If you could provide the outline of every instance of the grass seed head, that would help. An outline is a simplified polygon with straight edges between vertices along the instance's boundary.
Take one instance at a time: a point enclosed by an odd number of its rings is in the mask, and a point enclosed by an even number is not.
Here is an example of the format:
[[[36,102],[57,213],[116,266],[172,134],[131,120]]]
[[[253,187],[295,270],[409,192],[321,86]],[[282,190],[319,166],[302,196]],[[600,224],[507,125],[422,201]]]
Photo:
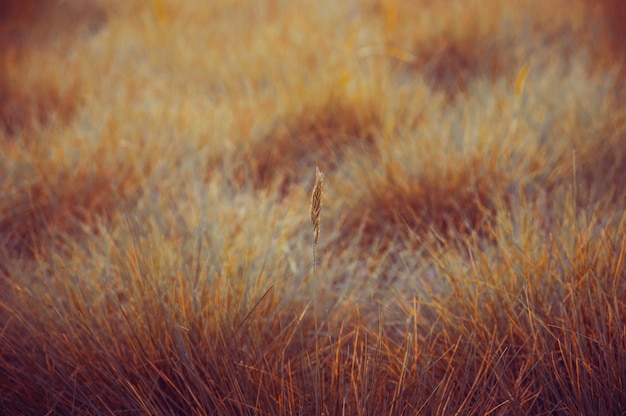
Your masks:
[[[320,214],[322,205],[323,187],[323,179],[324,175],[316,165],[316,178],[314,187],[312,193],[310,211],[311,221],[314,231],[314,244],[317,245],[319,237],[320,225]]]

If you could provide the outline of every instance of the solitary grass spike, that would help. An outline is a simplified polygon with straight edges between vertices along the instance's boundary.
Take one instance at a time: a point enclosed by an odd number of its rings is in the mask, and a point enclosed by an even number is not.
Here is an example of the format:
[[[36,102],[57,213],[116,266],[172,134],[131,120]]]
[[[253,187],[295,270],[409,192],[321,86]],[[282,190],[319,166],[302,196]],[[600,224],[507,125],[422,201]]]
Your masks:
[[[317,259],[316,250],[319,238],[320,228],[320,216],[322,204],[323,188],[323,174],[316,165],[316,178],[311,198],[310,215],[314,233],[313,238],[313,304],[315,328],[315,355],[316,359],[315,370],[315,386],[321,386],[322,382],[320,363],[321,359],[319,341],[319,329],[317,317],[317,274],[316,269]],[[320,397],[317,387],[315,387],[315,414],[320,414]]]
[[[320,225],[320,214],[322,205],[323,187],[323,179],[324,175],[316,165],[316,178],[314,187],[312,192],[311,203],[310,211],[311,221],[314,231],[314,247],[316,247],[319,239]]]

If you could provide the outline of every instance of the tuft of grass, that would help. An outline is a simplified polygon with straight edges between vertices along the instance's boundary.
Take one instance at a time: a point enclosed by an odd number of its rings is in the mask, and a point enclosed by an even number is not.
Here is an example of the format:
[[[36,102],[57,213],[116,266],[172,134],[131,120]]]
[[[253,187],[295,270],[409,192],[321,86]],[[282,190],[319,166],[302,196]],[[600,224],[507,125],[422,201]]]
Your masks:
[[[105,11],[94,2],[86,2],[79,4],[75,2],[44,1],[38,2],[27,0],[18,2],[14,1],[4,1],[0,7],[0,64],[2,68],[0,75],[0,129],[10,136],[30,134],[40,126],[53,122],[63,124],[69,123],[83,103],[84,86],[81,81],[80,70],[80,62],[74,59],[61,59],[55,49],[65,48],[69,46],[72,38],[89,38],[95,35],[105,24],[107,17]],[[45,67],[47,71],[25,71],[24,68],[36,68]],[[74,24],[68,25],[69,20]]]
[[[613,59],[622,60],[625,52],[624,43],[626,39],[626,30],[623,24],[623,20],[626,16],[626,7],[623,2],[616,0],[604,0],[597,2],[587,2],[591,13],[599,13],[602,17],[603,24],[601,30],[608,39],[607,44],[600,45],[600,48],[610,51]]]
[[[22,72],[23,66],[36,65],[47,64],[46,60],[32,53],[25,57],[18,57],[9,51],[0,55],[1,64],[4,69],[0,75],[0,128],[7,136],[15,136],[21,133],[28,135],[37,130],[38,127],[50,123],[65,124],[71,121],[81,103],[80,84],[77,80],[66,80],[63,71],[51,71],[43,76],[39,74],[31,77],[25,77]]]
[[[424,235],[431,234],[443,239],[461,239],[474,233],[486,235],[493,221],[496,205],[500,203],[506,182],[504,174],[494,169],[488,171],[489,162],[481,159],[457,161],[451,158],[449,167],[426,167],[423,172],[411,173],[397,163],[391,162],[383,168],[384,172],[362,188],[362,195],[355,200],[349,216],[342,225],[342,232],[346,240],[355,235],[366,248],[375,246],[383,250],[400,239],[407,239],[412,235]]]
[[[18,165],[19,158],[1,161],[7,173],[7,177],[2,185],[4,197],[0,206],[0,227],[4,249],[13,251],[17,256],[28,255],[47,250],[52,243],[62,245],[64,240],[75,238],[80,235],[85,227],[91,228],[96,227],[99,222],[121,209],[125,201],[130,202],[134,193],[131,174],[113,166],[102,165],[96,160],[88,160],[78,161],[70,157],[69,160],[58,159],[62,155],[55,155],[46,162],[42,159],[33,160],[32,156],[24,157]],[[91,158],[98,158],[98,154],[94,153]],[[28,176],[21,176],[28,171]]]
[[[375,136],[382,126],[381,115],[372,99],[351,98],[339,95],[331,94],[326,100],[308,105],[303,105],[301,109],[293,110],[272,124],[269,131],[253,142],[237,157],[241,159],[237,182],[243,184],[250,180],[258,189],[277,183],[284,192],[291,183],[302,181],[304,168],[319,165],[328,171],[335,169],[345,156],[347,150],[355,148],[365,152],[374,150]]]

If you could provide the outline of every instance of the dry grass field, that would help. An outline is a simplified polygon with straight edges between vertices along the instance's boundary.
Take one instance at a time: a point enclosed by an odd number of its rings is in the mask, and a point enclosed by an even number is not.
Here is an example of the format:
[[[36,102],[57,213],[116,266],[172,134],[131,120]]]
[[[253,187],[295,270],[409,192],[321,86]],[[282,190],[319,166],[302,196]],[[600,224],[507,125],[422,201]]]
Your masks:
[[[348,0],[213,0],[209,1],[9,0],[0,1],[0,415],[626,415],[626,7],[623,0]],[[317,166],[324,176],[318,239],[315,243],[310,211]]]

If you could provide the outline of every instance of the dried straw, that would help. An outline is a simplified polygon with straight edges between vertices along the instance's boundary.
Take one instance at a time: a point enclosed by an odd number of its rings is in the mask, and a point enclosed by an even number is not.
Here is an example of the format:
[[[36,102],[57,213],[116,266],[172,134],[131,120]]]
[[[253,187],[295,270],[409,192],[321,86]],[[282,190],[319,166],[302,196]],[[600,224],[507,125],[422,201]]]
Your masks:
[[[320,216],[322,204],[323,188],[323,179],[324,175],[316,165],[316,178],[314,187],[312,193],[310,210],[311,222],[313,227],[314,233],[314,247],[317,247],[318,242],[319,238],[320,228]]]

